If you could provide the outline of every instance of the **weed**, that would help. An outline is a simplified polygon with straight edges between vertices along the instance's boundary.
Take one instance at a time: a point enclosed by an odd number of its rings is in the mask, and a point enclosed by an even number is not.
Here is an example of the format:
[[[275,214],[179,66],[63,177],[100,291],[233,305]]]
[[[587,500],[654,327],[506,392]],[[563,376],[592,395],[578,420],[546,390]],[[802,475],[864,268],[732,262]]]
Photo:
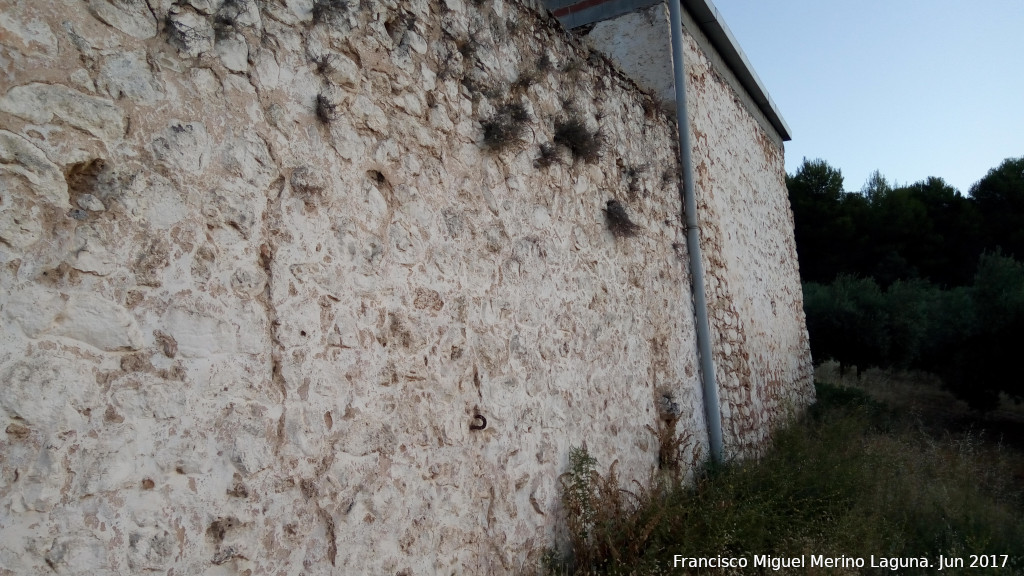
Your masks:
[[[595,513],[595,497],[593,485],[596,473],[597,460],[591,456],[585,446],[580,448],[571,448],[569,456],[569,469],[560,479],[563,490],[563,503],[567,512],[567,517],[574,550],[583,550],[590,539],[590,532],[593,528]]]
[[[680,465],[679,454],[681,446],[690,440],[690,433],[676,435],[676,425],[678,422],[678,418],[674,418],[663,422],[657,430],[651,428],[658,438],[659,444],[659,461],[658,466],[660,470],[676,473],[680,472]]]
[[[529,120],[529,113],[521,103],[510,103],[500,107],[495,115],[481,123],[484,133],[483,143],[485,148],[494,151],[500,151],[511,147],[521,142],[523,133]]]
[[[475,77],[470,75],[466,75],[461,78],[460,83],[465,87],[471,98],[474,102],[478,102],[481,98],[496,99],[505,96],[507,92],[502,87],[490,84]]]
[[[603,139],[599,131],[592,132],[587,129],[585,123],[577,116],[573,116],[566,120],[557,123],[555,127],[554,142],[567,147],[575,159],[581,159],[588,163],[592,163],[599,159]]]
[[[500,114],[506,116],[515,122],[520,123],[527,123],[530,119],[529,112],[523,104],[516,102],[505,104],[500,108]]]
[[[494,89],[489,87],[487,84],[479,81],[475,78],[469,75],[461,77],[460,82],[469,94],[473,102],[477,102],[482,98],[495,91]]]
[[[641,181],[640,176],[648,170],[649,165],[645,164],[639,165],[631,165],[627,166],[622,170],[623,176],[627,179],[628,183],[627,185],[629,197],[634,200],[641,187]]]
[[[327,124],[337,119],[339,115],[339,104],[326,94],[322,92],[318,94],[316,101],[316,113],[317,117],[322,123]]]
[[[645,117],[650,118],[654,118],[657,114],[658,109],[658,105],[653,98],[646,95],[641,97],[641,106],[644,112]]]
[[[249,11],[252,0],[226,0],[219,10],[214,18],[213,26],[215,34],[215,38],[219,41],[231,37],[238,28],[238,21],[241,16]]]
[[[521,91],[526,91],[540,79],[540,74],[536,71],[525,71],[520,73],[513,85],[513,89]]]
[[[413,30],[417,21],[414,15],[407,13],[401,13],[385,23],[385,29],[395,45],[399,45],[405,36],[406,32]]]
[[[546,72],[554,68],[554,64],[549,53],[546,51],[544,51],[539,58],[537,62],[537,70],[542,72]]]
[[[469,60],[475,58],[477,52],[481,45],[478,41],[472,38],[457,41],[457,49],[464,59]]]
[[[623,169],[623,173],[627,179],[631,180],[635,180],[641,175],[645,173],[649,168],[649,164],[640,164],[638,165],[628,165]]]
[[[334,71],[335,61],[336,59],[334,55],[329,53],[324,53],[311,59],[315,66],[316,73],[321,76],[326,76]]]
[[[557,550],[550,548],[546,548],[543,552],[540,559],[541,573],[546,576],[557,576],[565,575],[570,573],[570,560],[559,554]]]
[[[216,41],[221,41],[233,37],[236,30],[234,21],[232,21],[216,18],[213,24],[213,28]]]
[[[582,72],[584,68],[584,61],[579,59],[575,58],[574,59],[568,60],[563,67],[562,71],[567,74],[573,75],[578,74]]]
[[[351,9],[350,0],[314,0],[312,11],[312,18],[313,24],[325,24],[330,25],[340,21],[340,19],[346,16]],[[355,6],[358,7],[358,1]]]
[[[677,165],[666,167],[661,176],[661,186],[666,188],[670,186],[672,183],[681,179],[680,169]]]
[[[657,428],[648,425],[648,429],[658,438],[659,446],[659,459],[658,466],[659,470],[669,472],[677,476],[681,471],[679,456],[680,448],[683,444],[689,443],[692,438],[691,431],[686,431],[677,435],[676,427],[681,415],[681,408],[671,392],[664,392],[659,399],[658,405],[659,419]]]
[[[574,565],[577,572],[610,569],[634,563],[643,556],[663,515],[661,509],[654,505],[664,486],[652,478],[649,488],[635,483],[635,491],[621,488],[616,470],[618,462],[614,461],[604,477],[596,471],[597,462],[584,447],[570,449],[569,470],[560,477]]]
[[[606,217],[607,226],[614,236],[619,238],[635,236],[641,227],[632,222],[621,203],[613,199],[607,201],[607,206],[604,210]]]
[[[486,148],[495,151],[499,151],[507,148],[520,141],[520,137],[522,132],[521,128],[511,122],[506,118],[496,117],[484,121],[481,123],[484,133],[483,143]]]
[[[165,23],[170,44],[184,53],[191,53],[200,45],[207,41],[207,36],[195,28],[179,20],[173,19],[169,13]]]
[[[479,90],[480,95],[489,99],[498,99],[507,95],[507,91],[500,85],[490,84],[492,85],[481,85],[480,92]]]
[[[514,35],[518,33],[521,29],[521,24],[519,20],[511,18],[507,18],[505,22],[505,26],[506,30],[509,35]]]
[[[540,155],[534,162],[535,167],[541,168],[545,168],[560,162],[560,158],[557,147],[550,143],[540,144]]]

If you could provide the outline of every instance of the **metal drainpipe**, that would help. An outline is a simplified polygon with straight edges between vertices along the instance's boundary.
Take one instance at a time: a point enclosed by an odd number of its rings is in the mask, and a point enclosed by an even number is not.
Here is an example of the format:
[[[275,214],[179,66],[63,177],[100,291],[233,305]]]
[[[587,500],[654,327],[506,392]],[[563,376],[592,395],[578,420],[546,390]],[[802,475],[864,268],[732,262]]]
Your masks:
[[[691,277],[691,286],[694,303],[697,340],[703,386],[704,405],[711,455],[714,462],[719,463],[723,461],[723,446],[720,403],[713,362],[700,242],[700,233],[698,224],[687,111],[686,88],[683,54],[683,37],[680,0],[667,0],[670,14],[670,20],[676,103],[676,110],[680,155],[683,174],[682,202],[687,232],[687,240]]]

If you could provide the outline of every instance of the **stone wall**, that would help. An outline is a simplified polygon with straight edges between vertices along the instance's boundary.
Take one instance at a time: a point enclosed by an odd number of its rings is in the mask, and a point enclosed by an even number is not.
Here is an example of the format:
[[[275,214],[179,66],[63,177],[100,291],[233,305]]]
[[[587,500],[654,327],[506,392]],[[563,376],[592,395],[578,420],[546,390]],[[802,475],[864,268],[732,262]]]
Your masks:
[[[0,433],[0,574],[356,574],[507,573],[527,569],[559,538],[559,474],[565,471],[569,447],[584,444],[605,467],[617,459],[623,481],[647,479],[657,465],[659,406],[667,396],[680,407],[681,459],[690,467],[707,453],[683,232],[680,220],[674,124],[624,77],[548,20],[514,2],[343,0],[55,0],[45,3],[6,3],[0,11]],[[810,370],[780,150],[767,141],[725,85],[695,62],[694,126],[709,237],[706,252],[730,447],[750,453],[789,410],[807,401]],[[602,209],[617,198],[640,228],[634,237],[615,237]],[[580,120],[572,148],[555,142],[556,127]],[[588,137],[599,131],[600,155],[587,159]]]
[[[793,232],[794,225],[786,188],[783,153],[733,91],[689,35],[686,68],[691,90],[698,96],[688,98],[695,176],[709,312],[717,378],[722,404],[723,435],[727,454],[739,456],[759,455],[771,430],[795,411],[813,400],[813,374]]]
[[[782,138],[747,93],[743,93],[740,82],[690,15],[684,11],[685,61],[696,187],[716,371],[722,402],[724,436],[728,456],[758,455],[771,429],[793,411],[813,399],[811,364],[793,236],[793,223],[785,186]],[[668,8],[662,3],[596,24],[586,35],[587,42],[624,68],[674,115],[675,97]]]

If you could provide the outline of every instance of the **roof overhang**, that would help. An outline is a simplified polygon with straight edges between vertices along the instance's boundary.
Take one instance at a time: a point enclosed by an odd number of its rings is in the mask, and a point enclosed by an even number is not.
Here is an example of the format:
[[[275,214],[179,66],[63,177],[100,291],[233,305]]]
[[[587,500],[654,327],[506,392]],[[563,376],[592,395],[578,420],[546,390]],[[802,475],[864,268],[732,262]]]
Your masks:
[[[679,0],[683,8],[687,11],[710,41],[712,45],[774,129],[778,132],[783,141],[791,140],[790,129],[719,12],[711,0]],[[662,0],[544,0],[546,7],[569,29],[613,18],[661,3]]]

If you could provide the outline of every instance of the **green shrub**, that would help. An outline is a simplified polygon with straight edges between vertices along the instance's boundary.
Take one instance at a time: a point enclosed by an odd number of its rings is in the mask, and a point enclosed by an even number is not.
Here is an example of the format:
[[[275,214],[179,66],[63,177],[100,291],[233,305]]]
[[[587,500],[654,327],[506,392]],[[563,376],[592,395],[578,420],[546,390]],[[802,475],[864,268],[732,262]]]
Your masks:
[[[991,410],[997,406],[1002,392],[1015,399],[1024,399],[1024,379],[1019,378],[1016,357],[1024,327],[1024,264],[998,253],[982,255],[973,286],[943,290],[923,280],[896,281],[883,292],[873,279],[860,279],[841,275],[831,284],[804,284],[804,304],[812,354],[817,364],[834,358],[844,368],[854,364],[861,371],[873,367],[925,370],[939,375],[947,388],[978,410]]]
[[[982,255],[974,283],[970,291],[972,319],[955,342],[947,346],[944,359],[939,359],[940,374],[953,392],[976,408],[990,409],[997,407],[1001,391],[1018,400],[1024,399],[1024,381],[1021,377],[1017,355],[1020,351],[1021,336],[1024,332],[1024,264],[997,253]]]
[[[830,285],[805,284],[805,310],[813,357],[819,362],[834,358],[842,367],[855,366],[861,371],[871,366],[884,365],[889,354],[889,316],[884,295],[873,279],[862,279],[841,275]]]

